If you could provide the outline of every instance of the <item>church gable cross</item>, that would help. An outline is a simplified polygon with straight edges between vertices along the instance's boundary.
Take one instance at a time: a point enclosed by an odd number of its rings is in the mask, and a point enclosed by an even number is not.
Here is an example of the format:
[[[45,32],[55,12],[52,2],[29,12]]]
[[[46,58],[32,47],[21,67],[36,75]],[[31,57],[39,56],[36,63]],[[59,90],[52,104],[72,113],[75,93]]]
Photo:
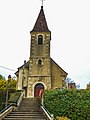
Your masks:
[[[43,2],[46,0],[41,0],[42,1],[42,5],[43,7]]]

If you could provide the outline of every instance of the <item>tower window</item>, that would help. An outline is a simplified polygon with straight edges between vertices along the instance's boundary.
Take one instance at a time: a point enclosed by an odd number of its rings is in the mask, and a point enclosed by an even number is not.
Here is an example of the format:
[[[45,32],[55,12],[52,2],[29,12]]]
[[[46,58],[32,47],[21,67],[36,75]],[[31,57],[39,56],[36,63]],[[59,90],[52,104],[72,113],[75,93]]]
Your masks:
[[[38,65],[42,65],[42,60],[40,58],[38,61]]]
[[[42,45],[43,43],[43,37],[44,36],[40,35],[38,37],[38,45]]]

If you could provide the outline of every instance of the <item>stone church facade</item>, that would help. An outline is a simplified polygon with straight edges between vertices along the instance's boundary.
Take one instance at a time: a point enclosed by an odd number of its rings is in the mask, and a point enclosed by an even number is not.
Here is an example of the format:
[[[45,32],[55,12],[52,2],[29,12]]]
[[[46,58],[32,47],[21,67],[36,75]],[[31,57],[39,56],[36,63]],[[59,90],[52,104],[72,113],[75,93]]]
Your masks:
[[[66,87],[65,78],[66,80],[67,74],[50,56],[50,46],[51,36],[51,32],[48,28],[48,27],[45,16],[43,8],[43,6],[41,6],[41,9],[35,24],[31,32],[30,31],[31,37],[30,55],[29,61],[24,61],[24,64],[20,67],[19,67],[17,72],[15,73],[17,77],[17,89],[19,90],[23,90],[24,92],[24,96],[27,97],[38,97],[41,89],[45,90],[50,89],[62,88]]]

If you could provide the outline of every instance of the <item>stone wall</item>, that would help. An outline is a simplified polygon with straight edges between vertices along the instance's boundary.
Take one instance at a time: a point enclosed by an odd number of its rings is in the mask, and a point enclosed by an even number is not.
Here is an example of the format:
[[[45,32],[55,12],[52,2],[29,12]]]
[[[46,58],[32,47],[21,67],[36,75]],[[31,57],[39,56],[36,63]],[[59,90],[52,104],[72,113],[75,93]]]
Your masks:
[[[66,87],[65,79],[66,79],[67,74],[61,67],[60,69],[60,65],[59,67],[51,58],[51,88],[54,89],[58,88],[62,88]]]

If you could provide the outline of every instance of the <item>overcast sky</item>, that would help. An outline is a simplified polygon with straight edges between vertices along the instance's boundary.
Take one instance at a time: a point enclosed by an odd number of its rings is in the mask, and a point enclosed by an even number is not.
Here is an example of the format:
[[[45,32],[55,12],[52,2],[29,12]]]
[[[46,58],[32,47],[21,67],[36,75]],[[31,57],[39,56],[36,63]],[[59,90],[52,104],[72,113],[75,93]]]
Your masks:
[[[82,88],[86,88],[86,84],[89,83],[90,79],[90,0],[45,0],[44,3],[44,10],[48,26],[51,31],[52,38],[51,43],[51,57],[68,73],[68,77],[69,77],[77,83],[80,83],[81,87]],[[30,54],[30,31],[32,30],[35,23],[40,10],[41,4],[41,0],[0,0],[0,66],[3,66],[17,71],[18,70],[16,69],[22,65],[24,60],[29,60]],[[6,70],[0,67],[0,73],[4,76],[8,76],[10,73],[13,77],[14,75],[14,71],[12,71]]]

